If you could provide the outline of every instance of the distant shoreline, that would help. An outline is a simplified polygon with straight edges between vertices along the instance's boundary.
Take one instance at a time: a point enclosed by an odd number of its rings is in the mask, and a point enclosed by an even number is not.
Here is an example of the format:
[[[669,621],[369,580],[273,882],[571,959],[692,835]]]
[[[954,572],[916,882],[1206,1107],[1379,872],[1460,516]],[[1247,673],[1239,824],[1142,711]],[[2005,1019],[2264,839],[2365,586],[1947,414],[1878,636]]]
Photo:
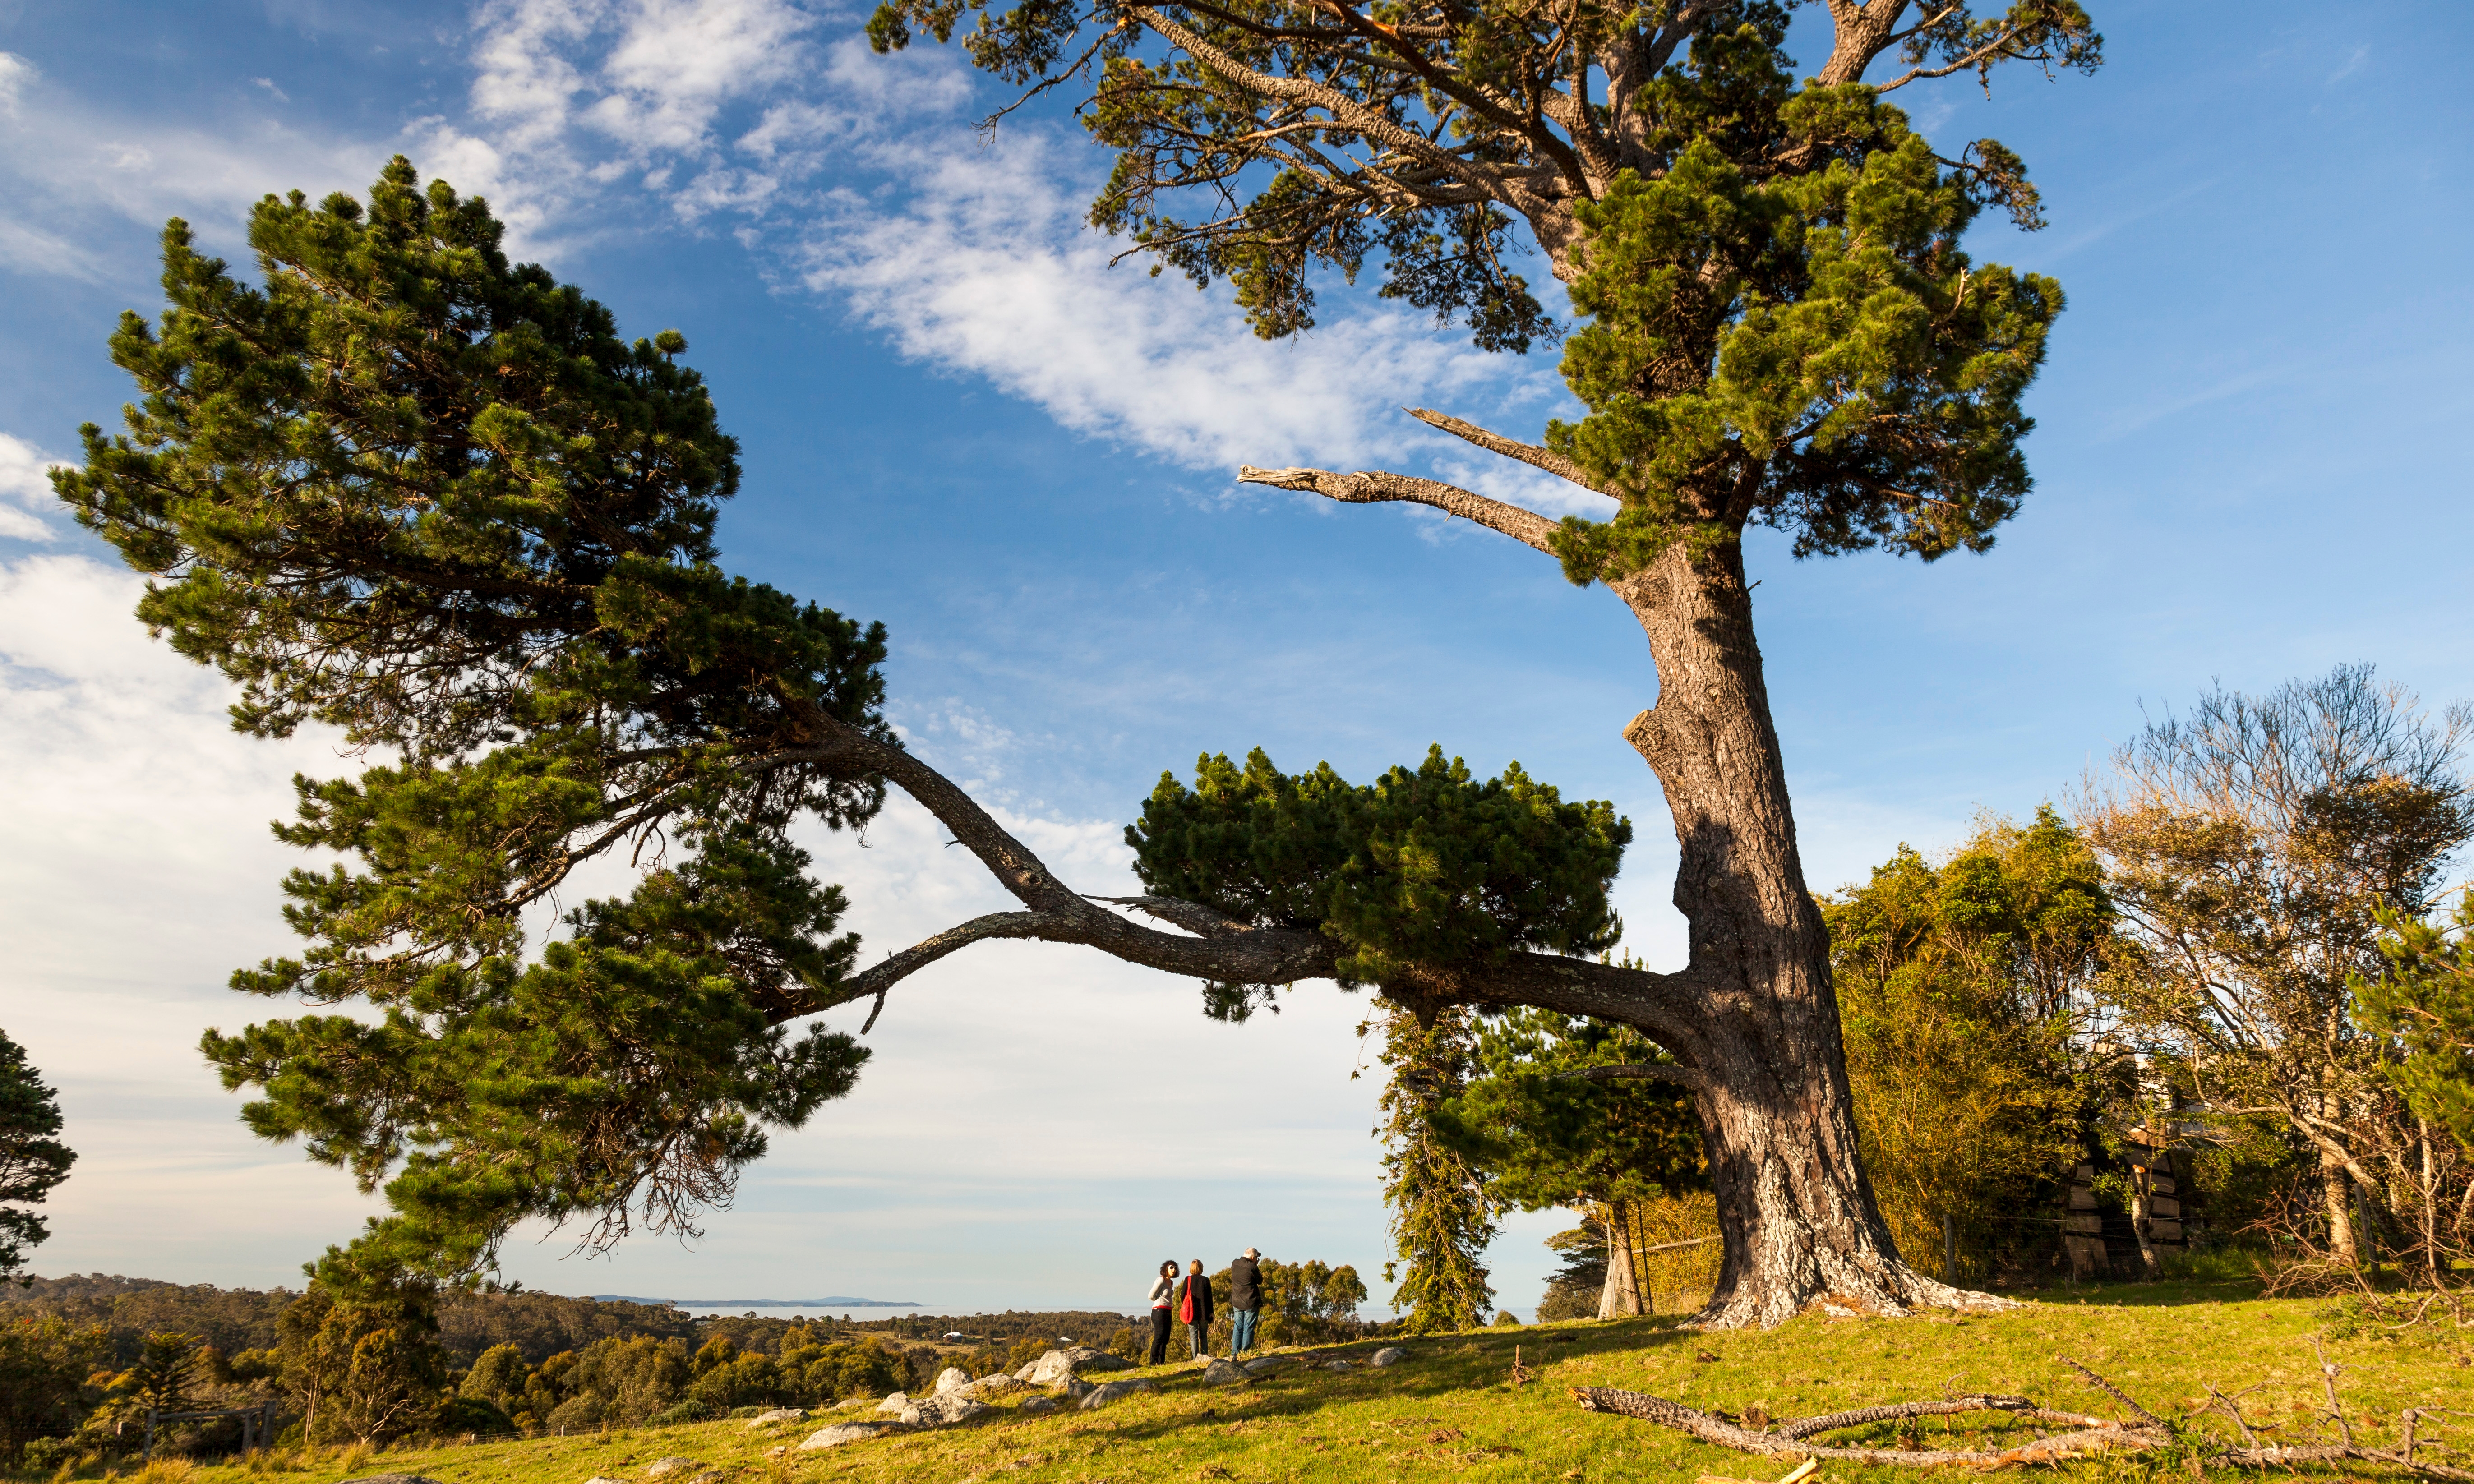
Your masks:
[[[872,1308],[921,1307],[915,1301],[882,1301],[864,1298],[837,1297],[794,1301],[761,1299],[741,1299],[708,1301],[654,1298],[611,1294],[596,1294],[589,1297],[601,1302],[617,1302],[683,1308],[786,1308],[801,1309],[867,1307]]]

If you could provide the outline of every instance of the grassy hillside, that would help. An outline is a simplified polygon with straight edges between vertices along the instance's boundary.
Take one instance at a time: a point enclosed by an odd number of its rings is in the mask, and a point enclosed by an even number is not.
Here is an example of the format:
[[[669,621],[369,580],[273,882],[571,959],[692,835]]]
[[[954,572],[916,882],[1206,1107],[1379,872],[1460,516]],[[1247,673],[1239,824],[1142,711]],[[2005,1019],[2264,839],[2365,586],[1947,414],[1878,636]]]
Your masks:
[[[691,1457],[736,1484],[779,1481],[1269,1481],[1692,1479],[1701,1473],[1776,1479],[1787,1465],[1703,1446],[1650,1424],[1578,1410],[1565,1389],[1599,1384],[1647,1391],[1701,1407],[1789,1417],[1957,1390],[2024,1393],[2055,1407],[2119,1413],[2055,1358],[2076,1357],[2160,1414],[2187,1414],[2212,1384],[2244,1398],[2245,1414],[2286,1442],[2317,1436],[2321,1393],[2308,1339],[2325,1334],[2348,1413],[2366,1442],[2387,1446],[2406,1405],[2474,1409],[2474,1333],[2428,1324],[2401,1337],[2349,1323],[2337,1307],[2314,1301],[2260,1301],[2248,1285],[2190,1283],[2090,1289],[2084,1297],[2047,1295],[2002,1316],[1886,1322],[1801,1319],[1771,1333],[1694,1334],[1664,1318],[1485,1330],[1411,1342],[1408,1364],[1344,1375],[1299,1368],[1244,1388],[1206,1389],[1185,1365],[1160,1369],[1165,1390],[1097,1412],[1022,1416],[806,1453],[766,1451],[801,1440],[816,1423],[756,1430],[737,1422],[341,1457],[286,1455],[256,1462],[292,1484],[320,1484],[381,1471],[424,1473],[450,1484],[581,1484],[596,1475],[634,1480],[657,1457]],[[2091,1460],[2063,1471],[2084,1479],[2190,1477],[2184,1461]],[[1977,1431],[1933,1420],[1917,1428],[1924,1446],[1954,1446],[1962,1436],[2026,1438],[2025,1429]],[[1909,1472],[1829,1465],[1822,1478],[1888,1480]],[[198,1468],[192,1484],[243,1484],[242,1467]],[[2474,1419],[2453,1421],[2445,1436],[2474,1456]],[[1517,1388],[1510,1382],[1516,1348],[1537,1379]],[[1316,1358],[1371,1353],[1371,1343],[1312,1352]],[[1892,1446],[1888,1429],[1835,1439]]]

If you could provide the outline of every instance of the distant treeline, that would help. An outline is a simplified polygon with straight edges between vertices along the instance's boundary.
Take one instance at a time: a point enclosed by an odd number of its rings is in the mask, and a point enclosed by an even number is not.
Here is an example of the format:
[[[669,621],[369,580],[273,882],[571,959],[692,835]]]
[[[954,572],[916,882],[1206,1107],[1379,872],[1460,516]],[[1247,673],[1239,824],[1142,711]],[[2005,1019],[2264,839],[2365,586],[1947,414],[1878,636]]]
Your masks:
[[[946,1332],[963,1333],[969,1349],[1066,1336],[1100,1346],[1128,1322],[1123,1314],[1095,1311],[1007,1311],[1000,1315],[927,1316],[912,1314],[848,1322],[828,1315],[781,1317],[691,1316],[669,1306],[518,1291],[441,1294],[438,1302],[439,1341],[455,1367],[470,1367],[487,1349],[509,1344],[535,1367],[562,1351],[581,1351],[600,1340],[641,1337],[681,1340],[692,1351],[715,1338],[727,1338],[740,1352],[777,1355],[794,1324],[811,1333],[866,1335],[941,1346]],[[0,1301],[108,1331],[113,1366],[133,1364],[148,1332],[189,1333],[227,1355],[277,1346],[279,1315],[300,1295],[288,1289],[254,1290],[91,1274],[32,1279],[27,1287],[0,1286]]]

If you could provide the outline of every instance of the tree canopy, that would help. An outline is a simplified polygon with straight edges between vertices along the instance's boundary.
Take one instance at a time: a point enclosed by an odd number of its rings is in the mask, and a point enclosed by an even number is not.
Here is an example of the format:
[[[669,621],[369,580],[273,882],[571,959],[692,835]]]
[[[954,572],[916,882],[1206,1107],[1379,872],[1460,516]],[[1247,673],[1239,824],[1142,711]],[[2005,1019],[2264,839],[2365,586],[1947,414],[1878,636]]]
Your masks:
[[[239,682],[234,726],[262,737],[319,722],[383,759],[351,780],[297,780],[298,815],[278,837],[351,862],[287,877],[288,920],[309,947],[232,977],[250,994],[376,1008],[378,1018],[309,1014],[204,1040],[227,1085],[257,1089],[247,1122],[387,1190],[402,1254],[477,1266],[518,1219],[590,1217],[601,1241],[625,1229],[631,1203],[657,1227],[684,1229],[765,1145],[760,1123],[792,1125],[848,1087],[865,1053],[847,1035],[815,1030],[791,1039],[779,1023],[837,1004],[857,942],[832,935],[844,899],[811,880],[786,828],[801,813],[845,827],[874,815],[884,785],[785,755],[810,713],[881,739],[883,632],[720,572],[712,540],[716,505],[737,489],[736,452],[676,333],[625,343],[606,309],[534,266],[509,264],[491,213],[397,158],[362,204],[348,196],[266,198],[250,220],[260,282],[246,284],[175,221],[165,231],[161,322],[124,315],[110,351],[141,391],[121,435],[85,428],[85,465],[54,476],[78,517],[153,576],[138,616],[182,653]],[[589,860],[623,842],[656,864],[630,895],[574,909],[566,938],[530,959],[522,914]]]
[[[872,996],[969,942],[1007,937],[1079,942],[1226,987],[1347,975],[1443,994],[1479,970],[1516,992],[1569,992],[1584,952],[1613,938],[1604,892],[1630,829],[1604,804],[1572,805],[1515,768],[1483,783],[1439,752],[1367,788],[1209,762],[1194,792],[1164,784],[1138,832],[1155,894],[1118,902],[1074,892],[954,784],[904,749],[881,717],[885,632],[722,572],[713,537],[718,504],[737,489],[736,451],[676,332],[624,342],[607,310],[535,266],[509,263],[488,207],[396,159],[369,197],[267,198],[253,212],[254,285],[167,227],[162,318],[123,317],[110,350],[140,388],[121,434],[85,428],[85,466],[54,476],[75,513],[153,577],[139,616],[181,652],[239,683],[233,725],[257,737],[331,725],[367,762],[354,778],[296,780],[297,813],[278,837],[342,862],[286,877],[287,919],[307,948],[234,973],[236,990],[365,1012],[302,1015],[206,1034],[202,1045],[229,1087],[253,1089],[246,1123],[384,1190],[392,1212],[328,1277],[347,1301],[391,1302],[396,1269],[473,1277],[518,1221],[583,1222],[588,1244],[610,1244],[637,1226],[686,1232],[766,1143],[851,1087],[866,1053],[849,1034],[788,1024]],[[788,831],[801,816],[846,828],[872,819],[892,786],[924,803],[1024,902],[859,968],[842,892],[813,880]],[[537,954],[530,943],[549,893],[602,858],[638,866],[633,889],[567,912]],[[1113,910],[1127,904],[1178,927],[1161,932]]]
[[[26,1265],[31,1249],[47,1238],[47,1224],[41,1214],[22,1207],[40,1203],[67,1178],[76,1154],[56,1137],[62,1130],[62,1120],[53,1089],[43,1083],[19,1045],[0,1032],[0,1279],[9,1278]]]

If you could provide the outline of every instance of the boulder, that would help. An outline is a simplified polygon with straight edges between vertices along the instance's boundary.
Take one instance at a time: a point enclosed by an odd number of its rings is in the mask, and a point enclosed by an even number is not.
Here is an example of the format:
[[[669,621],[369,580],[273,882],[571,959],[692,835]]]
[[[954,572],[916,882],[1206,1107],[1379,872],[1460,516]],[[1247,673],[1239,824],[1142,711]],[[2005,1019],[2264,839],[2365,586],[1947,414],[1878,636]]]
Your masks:
[[[1347,1359],[1336,1359],[1323,1363],[1322,1368],[1330,1372],[1346,1374],[1355,1369]]]
[[[956,1389],[956,1394],[976,1399],[983,1399],[1025,1387],[1026,1383],[1009,1375],[1000,1373],[973,1380],[966,1385]]]
[[[1119,1357],[1089,1347],[1050,1350],[1033,1363],[1029,1374],[1020,1377],[1031,1384],[1048,1386],[1068,1375],[1079,1375],[1091,1371],[1111,1371],[1130,1368],[1130,1363]]]
[[[889,1395],[877,1404],[876,1409],[879,1413],[898,1414],[910,1405],[910,1399],[906,1393],[898,1391]]]
[[[873,1407],[876,1403],[873,1398],[847,1398],[836,1402],[831,1410],[840,1411]]]
[[[1225,1359],[1215,1356],[1208,1359],[1201,1374],[1201,1380],[1207,1385],[1223,1386],[1247,1383],[1251,1378],[1245,1370]]]
[[[1158,1392],[1158,1382],[1144,1378],[1135,1378],[1102,1384],[1091,1388],[1080,1399],[1079,1405],[1081,1410],[1095,1410],[1134,1395]]]
[[[1409,1353],[1405,1349],[1398,1347],[1389,1347],[1377,1350],[1369,1363],[1378,1368],[1395,1365],[1409,1359]]]
[[[1291,1363],[1294,1358],[1286,1355],[1268,1355],[1239,1363],[1239,1368],[1250,1376],[1261,1376],[1276,1373]]]
[[[855,1442],[864,1441],[902,1430],[898,1423],[891,1423],[861,1422],[828,1425],[813,1433],[799,1445],[800,1450],[821,1449]]]
[[[985,1404],[955,1393],[948,1393],[908,1405],[900,1415],[900,1421],[907,1425],[928,1427],[947,1426],[974,1420],[993,1410]]]
[[[1026,1364],[1013,1374],[1015,1378],[1028,1384],[1031,1383],[1032,1373],[1037,1369],[1039,1362],[1035,1360]]]
[[[809,1415],[806,1410],[797,1408],[778,1408],[765,1411],[748,1421],[747,1426],[752,1429],[783,1423],[804,1421]]]
[[[959,1368],[948,1367],[941,1371],[935,1380],[934,1389],[935,1395],[944,1395],[969,1383],[971,1377]]]
[[[700,1467],[698,1461],[687,1457],[669,1456],[655,1459],[643,1469],[643,1475],[648,1478],[660,1478],[684,1471],[694,1470]]]
[[[1023,1414],[1038,1414],[1054,1410],[1060,1404],[1056,1399],[1049,1396],[1040,1396],[1028,1399],[1017,1407],[1017,1412]]]

